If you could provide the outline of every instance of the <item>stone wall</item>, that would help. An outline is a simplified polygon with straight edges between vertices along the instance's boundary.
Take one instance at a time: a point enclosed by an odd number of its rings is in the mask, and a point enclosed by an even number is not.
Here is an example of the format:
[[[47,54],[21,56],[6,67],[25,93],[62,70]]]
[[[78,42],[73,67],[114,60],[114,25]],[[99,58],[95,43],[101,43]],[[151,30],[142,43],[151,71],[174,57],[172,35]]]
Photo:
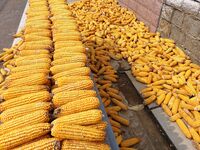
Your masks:
[[[175,40],[179,47],[185,49],[187,53],[199,62],[200,62],[200,2],[191,0],[166,0],[163,5],[158,28],[157,30],[162,33],[160,34],[164,37],[168,37]]]
[[[144,22],[149,27],[152,32],[155,32],[157,28],[159,20],[160,13],[162,6],[163,0],[119,0],[119,1],[121,5],[126,7],[132,10],[136,13],[137,17],[139,20]]]

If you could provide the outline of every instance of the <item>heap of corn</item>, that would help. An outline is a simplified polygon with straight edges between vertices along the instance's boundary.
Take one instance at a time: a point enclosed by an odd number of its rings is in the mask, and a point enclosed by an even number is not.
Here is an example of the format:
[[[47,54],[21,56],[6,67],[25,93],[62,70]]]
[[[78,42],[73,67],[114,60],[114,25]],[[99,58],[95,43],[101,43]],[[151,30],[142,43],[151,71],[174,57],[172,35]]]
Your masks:
[[[0,149],[4,150],[17,149],[27,149],[42,150],[46,149],[50,150],[55,149],[91,149],[108,150],[111,148],[105,142],[106,133],[105,130],[107,126],[106,122],[102,121],[103,115],[99,107],[100,103],[93,88],[94,84],[90,77],[90,70],[86,65],[86,58],[85,49],[80,39],[80,33],[78,32],[76,22],[72,16],[71,12],[66,4],[65,0],[29,0],[29,6],[27,13],[26,26],[22,31],[14,36],[22,38],[18,43],[9,49],[3,49],[5,50],[0,59],[4,61],[2,72],[1,90],[0,92],[2,101],[0,104],[0,122]]]
[[[51,60],[50,48],[53,48],[53,42],[51,39],[51,22],[48,18],[50,14],[47,1],[40,1],[30,0],[29,7],[27,13],[26,25],[24,29],[24,33],[22,39],[15,45],[11,48],[6,50],[0,60],[6,61],[3,65],[7,71],[7,75],[4,82],[1,85],[1,97],[3,101],[0,104],[0,112],[1,110],[0,119],[1,122],[0,127],[0,149],[4,150],[17,149],[57,149],[59,146],[59,140],[48,135],[51,130],[50,120],[50,116],[49,112],[52,108],[52,104],[50,103],[51,97],[50,92],[49,94],[50,81],[48,77]],[[7,59],[9,56],[10,60]]]
[[[90,69],[86,65],[86,59],[85,48],[80,39],[80,34],[77,29],[77,25],[75,20],[72,16],[72,14],[68,7],[64,2],[56,1],[49,0],[49,5],[52,16],[51,18],[52,24],[52,35],[54,43],[54,49],[52,65],[50,69],[51,71],[54,84],[52,89],[53,97],[52,101],[55,107],[54,114],[55,120],[51,123],[54,127],[51,130],[51,135],[62,140],[63,140],[62,149],[106,149],[104,150],[110,149],[108,145],[103,143],[105,139],[105,131],[107,124],[102,121],[103,114],[99,108],[100,103],[93,88],[94,84],[90,77]]]
[[[123,57],[129,61],[133,75],[138,81],[147,85],[147,87],[140,92],[144,98],[144,104],[148,105],[154,102],[161,106],[168,116],[171,121],[176,122],[186,137],[193,140],[198,144],[200,141],[200,102],[200,66],[192,62],[190,58],[179,48],[178,48],[173,40],[164,38],[161,38],[159,32],[151,33],[144,23],[139,21],[132,12],[118,5],[116,0],[82,0],[69,6],[77,18],[77,22],[82,35],[83,40],[85,44],[89,49],[90,53],[89,52],[91,68],[97,75],[95,75],[97,83],[100,84],[99,88],[102,95],[107,98],[112,96],[111,100],[115,105],[115,101],[112,100],[113,96],[109,94],[109,89],[111,85],[110,81],[115,82],[117,77],[114,71],[108,62],[111,57],[117,60]],[[103,87],[99,76],[100,74],[104,74],[103,77]],[[106,99],[103,99],[106,105],[111,102]],[[108,80],[106,71],[110,75]],[[104,78],[109,81],[104,82]],[[120,98],[113,97],[118,100],[120,100]]]

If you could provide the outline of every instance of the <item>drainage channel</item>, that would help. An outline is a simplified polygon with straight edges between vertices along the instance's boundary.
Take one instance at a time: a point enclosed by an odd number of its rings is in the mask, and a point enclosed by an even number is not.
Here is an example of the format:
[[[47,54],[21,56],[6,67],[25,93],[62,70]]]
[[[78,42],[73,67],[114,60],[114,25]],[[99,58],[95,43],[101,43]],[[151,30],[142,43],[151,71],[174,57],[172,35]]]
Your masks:
[[[128,137],[132,135],[138,136],[142,138],[142,142],[136,146],[137,149],[154,150],[160,150],[162,146],[162,150],[171,150],[176,149],[161,127],[148,107],[144,107],[144,109],[138,110],[137,111],[129,110],[125,112],[122,112],[122,115],[128,117],[131,123],[129,127],[130,128],[123,128],[124,134],[126,138],[126,136]],[[120,90],[124,96],[130,106],[133,106],[142,104],[143,100],[142,98],[137,91],[126,74],[122,72],[122,73],[117,74],[119,75],[119,79],[117,85],[116,85]]]

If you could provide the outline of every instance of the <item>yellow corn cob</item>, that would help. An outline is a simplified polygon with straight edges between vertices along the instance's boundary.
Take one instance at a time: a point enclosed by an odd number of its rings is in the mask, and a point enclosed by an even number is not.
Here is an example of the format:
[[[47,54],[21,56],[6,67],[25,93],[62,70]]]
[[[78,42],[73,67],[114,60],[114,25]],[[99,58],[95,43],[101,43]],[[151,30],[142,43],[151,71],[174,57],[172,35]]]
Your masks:
[[[49,121],[49,115],[48,111],[42,110],[38,110],[40,111],[36,111],[26,115],[19,117],[18,117],[15,119],[10,120],[0,125],[0,136],[16,129],[27,126],[36,124],[40,123],[44,123]]]
[[[53,39],[53,41],[57,42],[58,41],[65,41],[69,40],[80,41],[81,39],[81,37],[79,36],[54,36]]]
[[[83,99],[89,97],[96,97],[96,92],[92,90],[76,90],[72,91],[66,91],[58,93],[54,95],[52,100],[54,105],[57,107],[68,103],[69,102],[75,101],[81,99]]]
[[[82,46],[83,45],[81,41],[63,41],[65,42],[62,41],[58,42],[60,41],[56,42],[55,43],[55,49],[57,49],[63,47],[67,47],[78,46]]]
[[[34,70],[22,71],[14,73],[13,73],[6,78],[6,80],[14,80],[22,78],[29,76],[31,75],[29,74],[43,73],[48,75],[49,72],[51,72],[47,69],[32,69]]]
[[[64,85],[60,87],[53,89],[52,92],[54,94],[59,93],[65,91],[80,90],[91,90],[94,86],[94,84],[92,80],[81,80],[83,81],[78,81],[74,83],[71,83],[67,85]]]
[[[80,56],[84,53],[72,52],[55,52],[53,56],[54,58],[54,60],[62,59],[62,58],[76,56]]]
[[[35,85],[33,86],[26,86],[16,87],[10,88],[6,90],[1,94],[1,98],[5,100],[11,99],[14,98],[27,94],[35,93],[41,91],[46,91],[47,89],[47,87],[43,85]]]
[[[68,77],[63,77],[59,78],[56,80],[56,84],[58,87],[72,83],[74,83],[78,81],[85,80],[89,80],[90,78],[90,76],[70,76]]]
[[[52,123],[52,124],[63,123],[73,124],[84,125],[88,125],[95,124],[99,123],[102,119],[102,114],[101,110],[93,109],[91,110],[81,112],[68,115],[60,117],[60,118],[55,119]]]
[[[163,103],[164,104],[161,104],[162,107],[166,114],[171,117],[172,115],[172,113],[168,106]]]
[[[58,73],[66,71],[77,68],[84,67],[85,65],[86,64],[82,62],[78,62],[76,63],[70,63],[61,65],[57,65],[50,68],[51,71],[53,75],[57,74]]]
[[[67,115],[76,113],[81,112],[92,109],[98,108],[100,104],[98,98],[94,97],[90,97],[86,98],[70,102],[54,110],[54,116],[59,117]],[[81,108],[80,106],[81,103]]]
[[[42,49],[50,49],[53,47],[49,44],[51,43],[45,44],[41,44],[43,43],[39,44],[34,42],[31,42],[27,43],[26,41],[26,44],[22,44],[19,48],[19,50],[23,50],[21,49],[25,50],[29,50]]]
[[[48,84],[49,81],[47,75],[42,73],[36,73],[38,74],[34,74],[27,77],[15,80],[7,81],[4,86],[9,87],[7,88],[14,87],[24,86],[27,85],[25,86],[38,85],[44,85]]]
[[[11,69],[11,74],[14,73],[25,71],[35,69],[49,69],[50,68],[50,64],[46,63],[40,63],[36,64],[28,65],[16,67]]]
[[[104,131],[105,131],[106,127],[107,127],[107,123],[102,121],[103,122],[97,123],[99,124],[89,125],[89,127],[90,127]]]
[[[47,54],[34,54],[36,55],[32,55],[20,57],[17,58],[16,61],[22,61],[29,60],[42,59],[47,58],[51,58],[51,55]],[[25,49],[25,51],[26,51],[26,50]]]
[[[41,110],[50,110],[52,108],[51,103],[47,102],[34,102],[36,103],[32,103],[16,107],[11,108],[6,110],[2,112],[0,116],[1,122],[5,122],[11,120],[25,115],[30,113],[34,111]]]
[[[50,37],[40,36],[38,36],[34,35],[36,36],[25,35],[24,38],[25,43],[26,42],[32,41],[36,41],[43,40],[41,41],[46,40],[51,40]]]
[[[39,59],[27,60],[15,61],[15,65],[17,66],[21,66],[30,65],[43,63],[50,64],[51,63],[51,59],[49,58],[41,58]]]
[[[170,121],[174,122],[175,121],[178,119],[182,118],[181,117],[179,113],[176,114],[170,117]]]
[[[32,30],[36,28],[29,28],[31,27],[27,28],[26,27],[25,34],[32,36],[40,36],[51,37],[51,32],[48,30],[42,29],[38,30],[40,29],[36,30]],[[31,31],[35,31],[36,32],[31,32]],[[31,49],[34,50],[36,49]],[[23,50],[22,48],[21,50]]]
[[[196,132],[195,129],[190,127],[189,130],[191,135],[194,140],[194,141],[199,143],[200,141],[200,137],[198,133],[197,134],[197,130]]]
[[[43,102],[50,101],[51,97],[50,93],[47,91],[43,91],[39,92],[23,95],[22,96],[11,99],[8,100],[1,103],[0,104],[0,111],[4,111],[11,108],[16,107],[23,105],[24,105],[36,102]],[[2,115],[0,115],[2,118],[0,119],[4,120]]]
[[[80,67],[82,68],[77,68],[62,72],[59,73],[53,76],[53,80],[54,78],[55,80],[61,77],[75,76],[79,75],[80,76],[88,76],[90,73],[90,68],[86,67]]]
[[[180,99],[176,98],[175,99],[172,107],[172,111],[171,111],[173,115],[177,113],[180,103]]]
[[[110,145],[105,144],[92,142],[75,140],[64,140],[62,143],[62,150],[69,150],[69,149],[71,150],[84,149],[86,148],[92,150],[108,150],[112,149],[108,146]]]
[[[72,53],[71,52],[75,53],[79,52],[77,53],[85,53],[86,51],[84,47],[80,46],[76,46],[72,47],[65,47],[57,49],[56,48],[54,52],[57,53],[61,52],[65,52],[70,53],[68,52]]]
[[[177,123],[179,127],[182,131],[186,137],[190,139],[191,137],[191,135],[188,128],[187,127],[181,119],[177,119],[176,122]]]
[[[105,132],[101,130],[96,129],[89,127],[77,125],[60,124],[55,124],[51,130],[51,135],[57,138],[62,139],[83,140],[81,141],[91,141],[100,142],[104,141],[105,137]]]
[[[14,130],[8,133],[4,134],[0,136],[0,149],[10,149],[25,143],[37,138],[46,134],[49,132],[50,132],[50,124],[48,123],[39,123],[34,125],[21,128]]]
[[[52,63],[52,65],[60,65],[68,63],[82,62],[86,63],[87,58],[85,54],[82,54],[78,56],[67,57],[60,59],[54,60]]]
[[[66,29],[58,29],[54,30],[55,29],[52,30],[53,36],[53,37],[57,37],[68,36],[79,36],[80,38],[81,35],[79,31]],[[51,20],[53,18],[52,16]]]
[[[60,141],[58,139],[54,138],[47,138],[43,139],[33,142],[26,144],[23,145],[13,149],[14,150],[56,150],[60,149]]]
[[[39,50],[22,50],[18,52],[18,55],[23,56],[36,55],[45,54],[49,54],[49,50],[43,49]]]

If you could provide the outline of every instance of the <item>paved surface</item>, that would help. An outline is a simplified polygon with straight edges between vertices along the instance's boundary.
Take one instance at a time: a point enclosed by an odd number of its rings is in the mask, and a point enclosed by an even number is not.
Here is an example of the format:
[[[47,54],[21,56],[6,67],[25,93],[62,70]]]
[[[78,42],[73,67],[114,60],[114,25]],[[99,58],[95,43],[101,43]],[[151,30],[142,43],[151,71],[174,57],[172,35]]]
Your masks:
[[[2,48],[9,47],[12,45],[13,39],[12,35],[15,34],[18,28],[19,23],[24,9],[26,4],[27,0],[0,0],[0,50],[1,52]]]

